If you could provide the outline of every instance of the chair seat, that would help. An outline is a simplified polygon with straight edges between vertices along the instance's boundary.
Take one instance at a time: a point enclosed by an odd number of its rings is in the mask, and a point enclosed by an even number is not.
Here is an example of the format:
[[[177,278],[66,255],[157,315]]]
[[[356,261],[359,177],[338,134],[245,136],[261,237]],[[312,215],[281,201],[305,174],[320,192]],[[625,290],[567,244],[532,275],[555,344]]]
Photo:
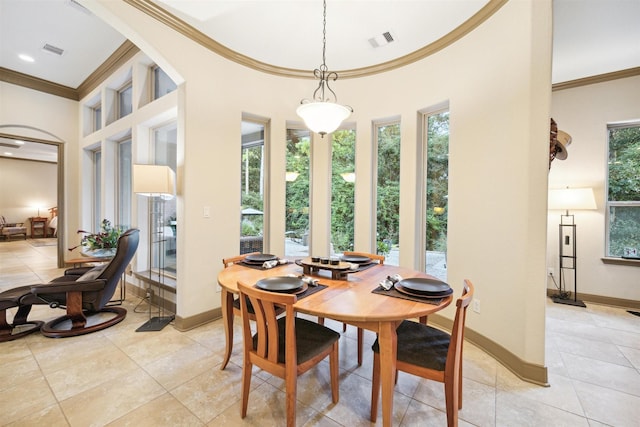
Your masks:
[[[420,323],[404,320],[397,329],[397,360],[414,365],[426,368],[440,371],[444,371],[450,340],[450,335],[438,329]],[[379,344],[377,338],[372,347],[373,352],[379,353]]]
[[[311,321],[295,317],[295,326],[297,349],[297,360],[298,364],[303,363],[319,353],[332,346],[335,341],[339,340],[340,334],[330,329]],[[279,343],[278,356],[278,363],[285,363],[285,350],[286,346],[285,337],[285,331],[286,317],[280,317],[278,320]],[[253,337],[254,350],[257,346],[258,338],[256,333]]]

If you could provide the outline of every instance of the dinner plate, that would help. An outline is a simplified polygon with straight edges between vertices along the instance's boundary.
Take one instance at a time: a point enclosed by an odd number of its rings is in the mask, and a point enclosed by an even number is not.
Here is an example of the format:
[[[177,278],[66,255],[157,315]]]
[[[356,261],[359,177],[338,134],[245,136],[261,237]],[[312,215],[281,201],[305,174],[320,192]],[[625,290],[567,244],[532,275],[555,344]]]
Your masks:
[[[345,262],[349,263],[364,264],[371,262],[371,258],[363,256],[352,255],[348,255],[346,256],[342,256],[342,260]]]
[[[252,263],[261,263],[277,259],[277,256],[270,254],[254,254],[252,255],[247,255],[244,259],[245,262]]]
[[[296,277],[283,276],[277,277],[270,277],[261,279],[256,283],[256,287],[260,289],[275,292],[279,292],[292,293],[301,289],[305,284],[300,278]]]
[[[416,292],[411,290],[404,287],[397,282],[393,287],[399,292],[411,296],[420,298],[429,299],[436,299],[445,297],[451,294],[452,290],[450,292],[442,294],[428,294]]]
[[[449,296],[453,291],[450,286],[446,283],[436,279],[420,278],[407,278],[409,279],[404,279],[397,283],[406,290],[422,295],[437,297]]]

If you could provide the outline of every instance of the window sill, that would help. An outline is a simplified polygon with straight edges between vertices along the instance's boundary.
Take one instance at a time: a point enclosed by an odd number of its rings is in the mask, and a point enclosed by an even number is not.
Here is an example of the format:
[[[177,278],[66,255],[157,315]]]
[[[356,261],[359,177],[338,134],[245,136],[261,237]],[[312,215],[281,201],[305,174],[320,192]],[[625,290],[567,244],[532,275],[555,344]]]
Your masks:
[[[601,259],[604,264],[624,265],[631,266],[635,266],[640,267],[640,260],[632,259],[626,259],[614,257],[603,257]]]

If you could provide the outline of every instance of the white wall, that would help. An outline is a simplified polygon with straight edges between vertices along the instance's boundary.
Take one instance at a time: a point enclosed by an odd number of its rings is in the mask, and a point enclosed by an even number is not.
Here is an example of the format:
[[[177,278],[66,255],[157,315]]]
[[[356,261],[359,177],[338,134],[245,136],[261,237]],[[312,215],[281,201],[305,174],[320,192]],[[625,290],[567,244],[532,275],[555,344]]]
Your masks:
[[[371,120],[399,115],[402,121],[401,264],[411,266],[415,259],[415,218],[419,213],[415,204],[418,175],[416,168],[416,111],[449,100],[451,111],[450,201],[448,262],[450,283],[459,292],[463,278],[470,278],[476,285],[476,297],[482,300],[482,313],[468,316],[469,326],[529,363],[544,365],[545,256],[546,238],[547,147],[550,94],[551,1],[518,1],[508,3],[486,22],[449,48],[414,64],[380,75],[336,82],[335,89],[342,101],[355,107],[351,120],[357,125],[356,156],[370,156]],[[87,6],[130,39],[181,83],[178,94],[179,121],[178,200],[178,317],[193,316],[220,306],[220,297],[214,290],[222,258],[238,252],[240,195],[240,153],[240,124],[243,111],[271,118],[270,215],[272,223],[270,251],[283,254],[284,223],[285,121],[296,120],[295,109],[300,99],[308,97],[316,84],[310,80],[290,79],[263,74],[228,61],[176,33],[123,2],[87,2]],[[370,214],[370,200],[357,196],[356,217]],[[358,176],[367,176],[373,164],[372,158],[358,159]],[[319,170],[313,181],[324,182],[329,170]],[[209,219],[202,217],[202,206],[210,206],[214,215]]]
[[[568,158],[563,161],[554,160],[549,175],[549,188],[578,187],[593,187],[598,209],[594,211],[574,211],[577,227],[577,258],[578,292],[587,294],[631,300],[640,300],[640,271],[637,266],[631,266],[604,264],[601,260],[605,255],[606,187],[608,154],[607,149],[607,123],[640,120],[640,76],[622,79],[554,92],[552,98],[552,116],[558,124],[559,129],[566,131],[572,136],[572,142],[568,149]],[[547,264],[558,271],[558,227],[561,211],[550,211],[548,218]],[[573,291],[573,283],[569,280],[569,290]],[[552,281],[547,287],[554,288]]]
[[[78,222],[77,207],[79,202],[78,195],[73,184],[79,183],[77,162],[69,160],[77,155],[79,133],[78,122],[78,102],[0,81],[0,132],[10,134],[64,143],[64,166],[65,195],[64,206],[58,206],[65,211],[65,221],[58,233],[59,238],[68,239],[75,239],[75,232]]]

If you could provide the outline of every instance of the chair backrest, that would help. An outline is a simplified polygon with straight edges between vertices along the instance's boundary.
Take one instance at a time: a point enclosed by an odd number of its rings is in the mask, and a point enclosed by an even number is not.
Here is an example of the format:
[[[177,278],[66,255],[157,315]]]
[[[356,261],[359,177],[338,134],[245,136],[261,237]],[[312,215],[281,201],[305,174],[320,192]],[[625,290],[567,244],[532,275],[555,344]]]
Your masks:
[[[344,251],[343,254],[345,256],[362,256],[370,258],[373,260],[378,261],[379,264],[384,264],[385,258],[385,256],[383,255],[368,253],[364,252]]]
[[[107,281],[99,300],[99,305],[97,309],[103,308],[110,300],[115,292],[119,281],[127,266],[130,262],[138,247],[139,241],[139,229],[130,229],[121,234],[118,240],[116,253],[112,260],[107,265],[97,279],[103,279]]]
[[[238,287],[240,295],[240,304],[242,316],[244,351],[255,354],[259,358],[266,360],[273,364],[278,364],[278,358],[279,350],[282,346],[279,340],[277,315],[281,312],[280,307],[285,306],[286,317],[285,338],[288,349],[296,349],[295,324],[295,314],[292,306],[297,300],[297,295],[263,291],[239,282]],[[250,316],[247,299],[251,301],[255,314],[257,341],[254,346],[249,320]],[[286,363],[297,364],[296,351],[286,351]]]
[[[460,372],[457,368],[461,364],[463,341],[464,343],[464,331],[467,309],[473,297],[474,289],[473,285],[470,281],[465,279],[462,296],[456,302],[456,313],[451,333],[451,337],[447,355],[447,359],[445,369],[445,376],[449,375],[453,376],[455,372]]]
[[[223,265],[225,268],[231,265],[239,262],[245,259],[247,256],[252,255],[256,255],[260,253],[261,252],[250,252],[252,253],[248,253],[232,257],[227,258],[223,258],[222,263],[223,261]]]

